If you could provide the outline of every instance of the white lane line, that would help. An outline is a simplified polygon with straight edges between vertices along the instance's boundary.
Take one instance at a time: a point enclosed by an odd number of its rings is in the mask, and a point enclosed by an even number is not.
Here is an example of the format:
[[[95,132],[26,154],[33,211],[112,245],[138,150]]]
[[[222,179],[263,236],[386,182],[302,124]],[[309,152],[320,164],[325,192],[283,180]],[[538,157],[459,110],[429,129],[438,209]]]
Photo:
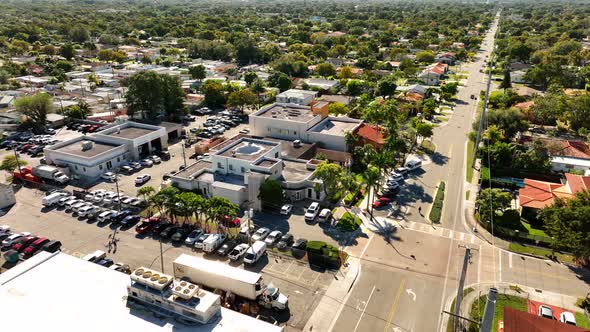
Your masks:
[[[453,238],[453,230],[450,230],[449,234],[449,238]]]
[[[499,282],[503,281],[502,280],[502,254],[504,253],[500,252],[498,256],[499,258],[498,272],[499,276]]]
[[[477,281],[479,285],[481,280],[481,276],[482,258],[482,248],[480,244],[479,246],[478,255],[479,255],[478,259],[478,263],[477,280]]]
[[[513,253],[509,253],[509,266],[511,270],[513,266],[512,264],[513,258]]]
[[[475,236],[473,235],[471,235],[471,243],[474,244],[475,240]]]
[[[352,332],[356,332],[362,318],[369,303],[373,293],[375,289],[375,286],[373,286],[372,290],[366,302],[360,317],[359,318],[356,325],[354,331]]]
[[[465,233],[461,232],[460,235],[460,241],[464,241]]]

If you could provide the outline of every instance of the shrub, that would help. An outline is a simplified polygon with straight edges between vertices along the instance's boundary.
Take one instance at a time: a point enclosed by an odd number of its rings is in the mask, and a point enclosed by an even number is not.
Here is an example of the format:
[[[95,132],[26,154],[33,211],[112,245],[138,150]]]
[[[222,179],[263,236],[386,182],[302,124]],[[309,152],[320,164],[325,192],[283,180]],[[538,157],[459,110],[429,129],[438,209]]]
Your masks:
[[[350,213],[351,212],[346,212],[346,214],[345,212],[339,221],[338,221],[337,225],[341,230],[346,231],[352,231],[357,230],[361,223],[361,221],[359,217],[355,217],[354,214]]]
[[[502,215],[496,218],[496,222],[501,226],[512,229],[521,229],[522,227],[520,220],[520,215],[518,211],[513,209],[509,209],[511,210],[506,210]]]
[[[433,204],[432,208],[430,212],[429,217],[432,222],[436,223],[440,222],[443,205],[444,199],[445,182],[440,182]]]

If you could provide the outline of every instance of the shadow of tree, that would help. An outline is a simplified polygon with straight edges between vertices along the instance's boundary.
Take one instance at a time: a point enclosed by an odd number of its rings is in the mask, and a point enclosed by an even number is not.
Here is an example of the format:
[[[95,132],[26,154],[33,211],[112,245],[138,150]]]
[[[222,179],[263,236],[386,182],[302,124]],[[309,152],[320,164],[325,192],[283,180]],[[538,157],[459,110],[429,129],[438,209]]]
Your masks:
[[[434,152],[434,153],[430,155],[432,162],[437,165],[443,165],[447,163],[448,163],[449,158],[439,152]]]
[[[432,203],[433,199],[431,195],[424,190],[424,186],[416,183],[410,183],[405,185],[405,188],[399,193],[396,202],[398,203],[395,205],[402,207],[406,207],[414,203],[419,201],[428,203]]]

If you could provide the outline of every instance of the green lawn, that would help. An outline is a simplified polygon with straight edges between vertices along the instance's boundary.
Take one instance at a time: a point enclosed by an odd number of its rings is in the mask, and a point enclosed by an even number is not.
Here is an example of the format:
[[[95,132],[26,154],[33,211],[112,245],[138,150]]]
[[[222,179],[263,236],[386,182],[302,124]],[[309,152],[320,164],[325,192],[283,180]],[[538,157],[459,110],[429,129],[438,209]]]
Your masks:
[[[521,218],[521,223],[528,232],[529,234],[534,235],[540,236],[544,236],[548,237],[548,236],[544,231],[540,229],[534,228],[528,223],[526,219]]]
[[[524,298],[516,296],[502,294],[498,294],[496,305],[494,313],[494,320],[492,326],[492,332],[498,332],[498,321],[503,319],[504,307],[509,307],[520,311],[527,312],[527,300]],[[470,318],[476,321],[481,321],[485,307],[487,295],[479,297],[479,301],[475,301],[472,306],[470,313]],[[476,327],[472,325],[468,331],[477,331]]]
[[[447,328],[447,332],[453,332],[454,318],[455,317],[450,317],[448,321]],[[463,297],[464,299],[466,295],[474,291],[474,289],[470,287],[466,289],[463,289]],[[456,297],[452,302],[451,306],[451,310],[454,310],[456,301]]]
[[[435,152],[436,148],[436,147],[432,141],[428,140],[423,140],[420,146],[420,150],[427,154],[432,154]]]
[[[474,156],[474,142],[470,140],[468,141],[467,150],[467,157],[466,161],[467,165],[466,177],[466,181],[471,182],[473,177],[473,169],[471,166],[473,162]]]
[[[590,329],[590,319],[583,313],[579,312],[575,312],[574,314],[576,319],[576,323],[578,327],[583,328]]]
[[[466,200],[469,200],[470,195],[470,191],[468,191],[470,190],[466,191]]]
[[[511,243],[509,246],[509,250],[514,252],[533,255],[543,257],[549,257],[552,253],[551,249],[539,248],[540,247],[527,246],[516,243]],[[554,253],[560,262],[567,263],[573,263],[573,256],[556,252]]]

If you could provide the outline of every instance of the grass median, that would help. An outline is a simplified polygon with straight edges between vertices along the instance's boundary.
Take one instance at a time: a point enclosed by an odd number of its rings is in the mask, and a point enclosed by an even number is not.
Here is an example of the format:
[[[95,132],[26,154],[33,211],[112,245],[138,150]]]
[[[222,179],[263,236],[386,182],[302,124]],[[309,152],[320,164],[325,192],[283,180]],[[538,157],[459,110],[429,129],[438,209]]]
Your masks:
[[[435,199],[434,200],[433,205],[430,211],[429,216],[430,221],[434,223],[438,223],[440,222],[443,206],[444,200],[445,182],[441,181],[438,187]]]
[[[467,151],[467,157],[466,161],[467,165],[466,170],[466,181],[470,183],[472,181],[473,173],[473,168],[471,167],[473,163],[474,155],[474,142],[470,140],[468,140]]]

